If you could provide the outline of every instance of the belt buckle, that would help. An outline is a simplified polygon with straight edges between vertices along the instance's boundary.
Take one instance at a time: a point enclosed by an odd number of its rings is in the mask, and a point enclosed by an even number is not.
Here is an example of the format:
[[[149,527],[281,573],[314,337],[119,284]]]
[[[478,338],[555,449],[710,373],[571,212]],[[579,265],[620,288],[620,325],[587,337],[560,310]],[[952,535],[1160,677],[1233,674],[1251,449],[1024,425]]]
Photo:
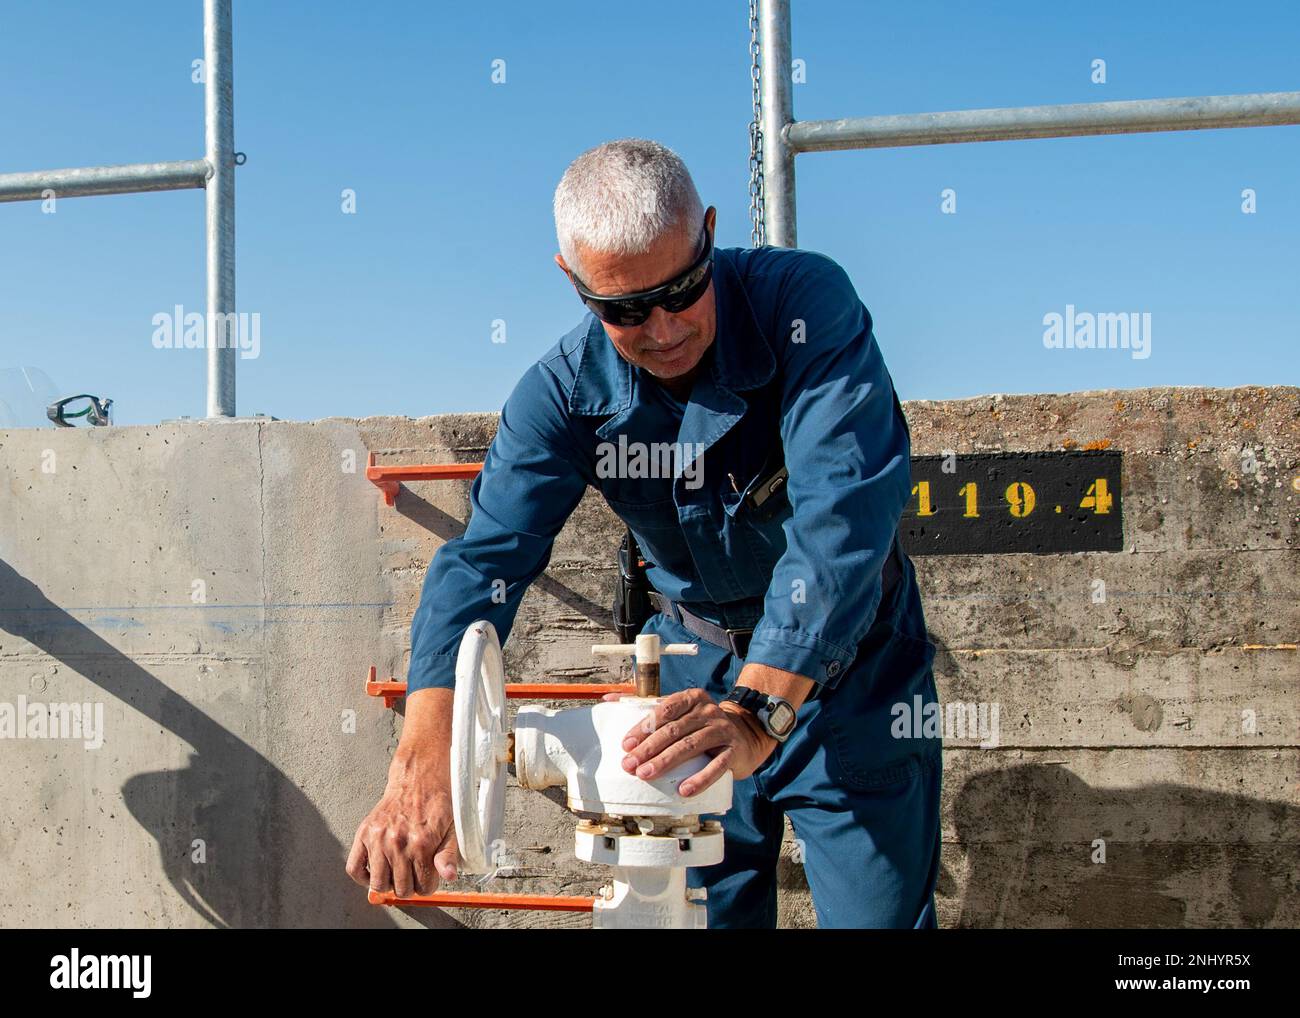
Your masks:
[[[746,655],[753,630],[749,629],[733,629],[727,628],[725,630],[732,653],[739,658],[744,659]]]

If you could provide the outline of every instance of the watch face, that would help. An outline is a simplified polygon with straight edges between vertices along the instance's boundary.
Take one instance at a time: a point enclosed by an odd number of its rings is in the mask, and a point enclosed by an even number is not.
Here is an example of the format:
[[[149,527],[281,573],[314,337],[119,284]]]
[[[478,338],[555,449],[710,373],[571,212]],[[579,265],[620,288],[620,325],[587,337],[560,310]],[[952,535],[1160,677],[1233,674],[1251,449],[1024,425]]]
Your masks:
[[[769,722],[773,730],[783,734],[787,733],[794,725],[796,716],[794,711],[788,703],[779,703],[769,713]]]

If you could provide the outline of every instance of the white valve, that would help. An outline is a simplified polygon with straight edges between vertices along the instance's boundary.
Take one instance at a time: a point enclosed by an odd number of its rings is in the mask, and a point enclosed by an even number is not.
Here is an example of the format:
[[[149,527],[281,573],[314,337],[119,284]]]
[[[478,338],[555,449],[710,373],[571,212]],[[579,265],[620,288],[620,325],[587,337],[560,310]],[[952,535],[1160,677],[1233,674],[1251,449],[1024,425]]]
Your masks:
[[[463,871],[476,874],[489,873],[494,869],[492,850],[500,841],[504,820],[504,801],[509,745],[505,730],[505,683],[502,653],[495,629],[490,622],[480,621],[468,627],[460,645],[456,668],[451,740],[451,787],[453,815]]]
[[[498,636],[490,622],[479,621],[467,628],[458,653],[451,737],[451,777],[453,814],[463,873],[494,873],[494,856],[504,825],[504,796],[508,763],[514,760],[520,787],[535,790],[564,786],[569,809],[598,817],[581,821],[576,833],[575,856],[614,869],[611,893],[594,903],[593,924],[596,928],[667,926],[702,927],[706,922],[702,893],[686,887],[686,867],[714,865],[724,857],[721,824],[702,815],[723,813],[731,807],[733,776],[727,771],[705,789],[684,797],[678,790],[684,780],[705,767],[711,758],[704,752],[645,779],[624,770],[622,741],[629,729],[653,715],[657,703],[660,655],[697,654],[697,644],[661,645],[658,635],[639,635],[635,644],[595,645],[592,653],[636,657],[638,695],[560,711],[529,705],[519,710],[512,735],[506,736],[504,667]]]

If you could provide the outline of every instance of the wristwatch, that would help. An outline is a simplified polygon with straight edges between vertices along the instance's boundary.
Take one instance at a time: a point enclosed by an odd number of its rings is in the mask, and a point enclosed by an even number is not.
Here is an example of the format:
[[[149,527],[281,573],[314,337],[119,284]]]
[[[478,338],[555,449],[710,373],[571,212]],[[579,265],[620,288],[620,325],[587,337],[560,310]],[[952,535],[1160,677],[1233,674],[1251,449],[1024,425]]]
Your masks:
[[[723,700],[734,702],[754,715],[768,734],[779,742],[784,743],[793,731],[797,717],[794,707],[785,699],[748,687],[736,685]]]

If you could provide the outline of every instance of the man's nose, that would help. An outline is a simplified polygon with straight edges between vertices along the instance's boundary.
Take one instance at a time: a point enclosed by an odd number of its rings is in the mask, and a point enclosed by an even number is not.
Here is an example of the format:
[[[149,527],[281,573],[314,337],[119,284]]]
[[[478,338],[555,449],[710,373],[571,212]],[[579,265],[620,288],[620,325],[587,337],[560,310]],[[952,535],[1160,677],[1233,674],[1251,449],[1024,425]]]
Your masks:
[[[655,306],[643,326],[643,335],[657,346],[666,347],[679,342],[689,330],[684,324],[678,321],[676,316],[667,312],[661,307]]]

